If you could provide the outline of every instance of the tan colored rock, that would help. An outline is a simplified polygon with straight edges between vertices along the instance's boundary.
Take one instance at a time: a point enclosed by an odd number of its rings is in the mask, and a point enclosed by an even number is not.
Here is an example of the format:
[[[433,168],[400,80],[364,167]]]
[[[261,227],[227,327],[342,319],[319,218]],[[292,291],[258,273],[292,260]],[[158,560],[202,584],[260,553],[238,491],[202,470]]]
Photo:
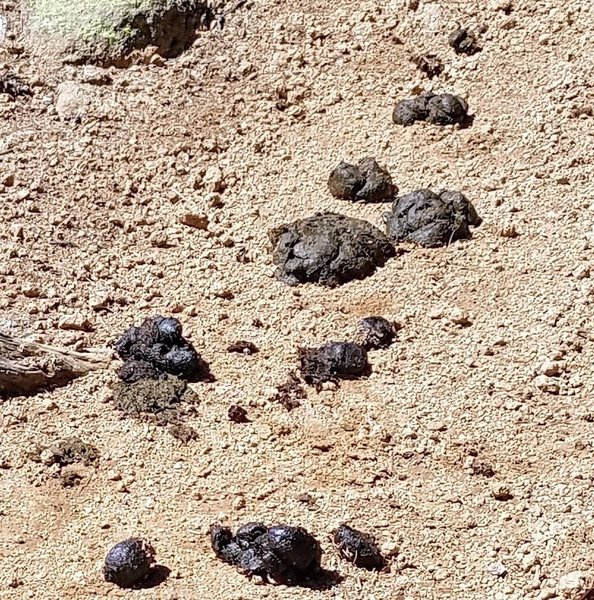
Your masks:
[[[562,576],[559,580],[556,591],[560,598],[567,600],[586,600],[594,589],[594,577],[591,572],[579,571],[574,571]]]

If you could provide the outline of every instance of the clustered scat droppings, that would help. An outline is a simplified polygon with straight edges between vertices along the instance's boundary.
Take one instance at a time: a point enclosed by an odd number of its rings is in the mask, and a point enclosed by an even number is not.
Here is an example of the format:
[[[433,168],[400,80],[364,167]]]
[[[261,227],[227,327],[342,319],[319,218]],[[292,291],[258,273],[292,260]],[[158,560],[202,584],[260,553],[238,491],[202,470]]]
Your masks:
[[[396,243],[405,241],[412,242],[425,247],[434,247],[445,246],[456,240],[469,239],[472,235],[469,227],[481,225],[482,221],[472,203],[460,192],[449,190],[444,190],[436,194],[430,190],[422,189],[395,199],[392,207],[392,211],[384,214],[388,236]]]
[[[412,98],[403,100],[398,103],[393,112],[393,120],[395,124],[409,126],[418,121],[425,121],[432,124],[441,125],[451,125],[458,124],[464,126],[470,125],[472,120],[468,113],[468,106],[465,100],[450,93],[436,94],[428,92]]]
[[[132,383],[141,379],[158,379],[167,374],[176,376],[188,381],[198,381],[210,378],[210,371],[208,365],[200,356],[191,343],[183,337],[181,324],[176,318],[157,315],[146,319],[140,327],[130,327],[115,344],[115,349],[124,364],[118,371],[119,377],[127,383]]]
[[[212,525],[210,531],[212,549],[218,558],[236,567],[239,572],[249,577],[258,576],[265,582],[273,584],[300,585],[320,574],[322,551],[319,542],[303,528],[281,524],[268,527],[261,523],[253,522],[240,527],[234,536],[229,528],[218,525]]]

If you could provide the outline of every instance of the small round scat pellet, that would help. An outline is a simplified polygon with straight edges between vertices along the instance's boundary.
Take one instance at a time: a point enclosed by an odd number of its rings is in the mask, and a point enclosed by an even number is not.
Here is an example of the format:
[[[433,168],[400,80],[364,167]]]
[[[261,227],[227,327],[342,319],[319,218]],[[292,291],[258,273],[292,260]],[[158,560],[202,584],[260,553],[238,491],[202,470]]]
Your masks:
[[[117,585],[122,588],[127,588],[131,587],[146,577],[154,564],[155,552],[152,546],[146,541],[140,538],[132,537],[118,543],[111,548],[107,554],[105,559],[103,571],[104,575],[106,581]]]

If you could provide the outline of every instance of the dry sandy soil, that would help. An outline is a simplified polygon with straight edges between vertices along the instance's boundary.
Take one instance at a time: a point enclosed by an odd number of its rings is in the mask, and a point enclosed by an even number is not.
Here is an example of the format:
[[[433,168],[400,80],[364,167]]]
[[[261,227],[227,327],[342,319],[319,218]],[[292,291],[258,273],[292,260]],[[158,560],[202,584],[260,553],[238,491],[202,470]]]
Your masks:
[[[510,599],[585,598],[584,586],[571,589],[578,570],[587,578],[594,572],[594,285],[590,274],[594,269],[594,6],[587,0],[504,0],[408,1],[254,0],[228,17],[222,31],[202,32],[193,48],[177,59],[106,72],[112,83],[83,67],[59,67],[27,54],[4,53],[1,59],[34,87],[32,99],[0,97],[0,317],[3,330],[70,347],[102,347],[150,314],[175,314],[217,377],[217,382],[194,385],[201,403],[187,423],[199,431],[199,439],[184,446],[164,429],[122,416],[109,400],[115,369],[79,379],[64,389],[0,403],[0,598],[59,599],[119,597],[168,600],[221,599]],[[274,279],[267,230],[283,222],[329,209],[381,223],[382,205],[361,206],[333,199],[325,186],[330,169],[342,159],[356,160],[369,154],[387,166],[402,193],[423,187],[459,189],[473,201],[484,221],[472,240],[436,250],[410,248],[370,278],[329,291],[313,285],[289,288]],[[345,578],[327,591],[256,585],[213,557],[206,533],[215,520],[237,525],[254,519],[303,525],[318,536],[324,546],[324,565]],[[289,412],[270,398],[297,363],[297,346],[352,338],[358,319],[373,314],[395,319],[403,326],[393,348],[372,353],[373,374],[367,379],[308,394],[301,407]],[[148,537],[172,575],[157,588],[126,592],[102,581],[101,564],[108,547],[130,534]],[[426,88],[465,96],[476,119],[468,130],[419,124],[405,129],[390,123],[394,102]],[[344,521],[371,533],[394,554],[389,572],[368,574],[340,560],[328,537],[334,527]],[[94,444],[101,454],[98,467],[80,467],[82,485],[63,489],[56,469],[31,460],[35,449],[72,435]],[[65,80],[83,81],[80,119],[66,120],[56,110],[56,86]],[[482,53],[457,57],[446,41],[457,22],[481,32]],[[409,59],[416,52],[435,52],[447,66],[441,78],[428,80]],[[226,352],[229,342],[251,339],[262,351],[250,357]],[[236,426],[226,416],[231,402],[246,407],[253,422]],[[186,212],[207,214],[208,231],[190,228],[178,220]],[[5,0],[6,13],[15,19],[20,8]]]

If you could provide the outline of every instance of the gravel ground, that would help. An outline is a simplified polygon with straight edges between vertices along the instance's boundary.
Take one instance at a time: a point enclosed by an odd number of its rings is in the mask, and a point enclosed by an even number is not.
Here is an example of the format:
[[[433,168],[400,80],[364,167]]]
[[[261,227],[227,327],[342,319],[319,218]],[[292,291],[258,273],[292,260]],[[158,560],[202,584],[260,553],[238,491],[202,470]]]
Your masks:
[[[73,348],[104,346],[152,313],[174,314],[217,378],[215,382],[192,384],[200,403],[185,421],[199,433],[185,446],[161,427],[120,415],[110,400],[115,368],[77,380],[64,389],[0,403],[0,598],[83,599],[132,596],[102,581],[102,557],[115,542],[133,535],[148,537],[171,574],[159,587],[132,594],[150,600],[335,598],[340,599],[583,599],[593,587],[594,301],[594,161],[594,6],[586,0],[322,1],[251,0],[227,17],[223,29],[201,33],[193,48],[173,61],[147,55],[147,63],[123,70],[60,66],[12,48],[0,60],[33,87],[31,99],[0,96],[0,326],[6,331]],[[381,224],[387,204],[360,205],[333,199],[325,182],[339,161],[374,155],[404,194],[422,187],[460,189],[485,219],[471,240],[432,250],[409,247],[372,276],[331,290],[309,285],[291,288],[274,279],[267,230],[326,209]],[[236,526],[253,519],[305,526],[322,542],[324,567],[340,572],[344,580],[327,590],[260,586],[214,558],[206,534],[212,521]],[[273,398],[297,363],[297,348],[353,338],[359,318],[379,314],[402,325],[393,347],[369,353],[374,373],[367,379],[314,390],[290,413]],[[450,92],[466,98],[475,123],[464,129],[420,123],[403,129],[390,122],[395,102],[421,91]],[[391,559],[388,572],[364,572],[340,559],[329,535],[342,521],[372,534]],[[63,488],[59,466],[37,462],[38,448],[76,435],[100,452],[98,464],[77,467],[81,485]],[[458,23],[476,32],[483,51],[470,56],[455,54],[447,39]],[[430,80],[415,67],[413,55],[436,53],[446,66],[442,75]],[[233,424],[226,416],[231,403],[246,407],[251,423]],[[226,352],[238,340],[253,341],[261,351],[249,356]],[[9,20],[18,21],[19,4],[2,3]]]

